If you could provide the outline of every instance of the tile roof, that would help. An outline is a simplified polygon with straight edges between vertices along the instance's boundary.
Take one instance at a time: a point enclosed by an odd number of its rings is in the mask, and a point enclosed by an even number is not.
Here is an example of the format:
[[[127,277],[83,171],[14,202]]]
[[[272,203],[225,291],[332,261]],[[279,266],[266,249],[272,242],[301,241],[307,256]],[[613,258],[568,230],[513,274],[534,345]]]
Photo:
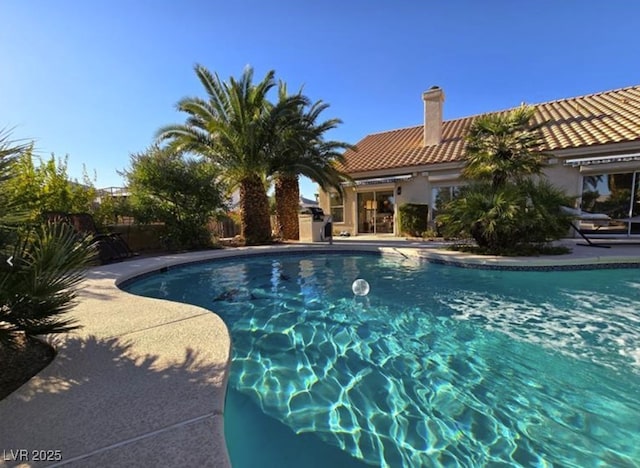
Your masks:
[[[536,123],[546,122],[541,130],[544,140],[543,150],[549,151],[623,142],[640,141],[640,85],[615,90],[543,103],[534,105],[536,111],[534,118]],[[465,145],[464,138],[470,125],[477,116],[472,116],[443,122],[442,141],[439,145],[423,146],[423,125],[368,135],[356,144],[357,151],[346,151],[344,169],[351,174],[368,171],[459,161],[463,159]]]

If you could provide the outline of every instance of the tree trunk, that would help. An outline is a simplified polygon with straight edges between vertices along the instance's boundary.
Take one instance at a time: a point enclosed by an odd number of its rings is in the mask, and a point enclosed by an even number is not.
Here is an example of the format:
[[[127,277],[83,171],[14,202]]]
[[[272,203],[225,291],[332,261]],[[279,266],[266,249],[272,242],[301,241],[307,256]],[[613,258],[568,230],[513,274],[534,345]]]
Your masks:
[[[283,239],[294,240],[299,240],[299,224],[298,220],[299,206],[299,184],[297,175],[279,175],[275,181],[275,188],[276,210],[281,232]]]
[[[271,231],[268,200],[264,184],[259,176],[255,175],[247,177],[241,181],[240,188],[241,233],[244,238],[247,245],[256,245],[271,243]]]

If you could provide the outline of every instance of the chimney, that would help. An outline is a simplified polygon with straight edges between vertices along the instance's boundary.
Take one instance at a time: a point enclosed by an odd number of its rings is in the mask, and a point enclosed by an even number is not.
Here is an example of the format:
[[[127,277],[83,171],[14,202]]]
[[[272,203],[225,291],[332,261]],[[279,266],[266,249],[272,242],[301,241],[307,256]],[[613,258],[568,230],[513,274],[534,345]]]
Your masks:
[[[445,98],[444,93],[440,87],[436,86],[432,86],[429,90],[423,93],[424,109],[424,137],[423,142],[424,146],[438,145],[442,139],[442,121],[443,103]]]

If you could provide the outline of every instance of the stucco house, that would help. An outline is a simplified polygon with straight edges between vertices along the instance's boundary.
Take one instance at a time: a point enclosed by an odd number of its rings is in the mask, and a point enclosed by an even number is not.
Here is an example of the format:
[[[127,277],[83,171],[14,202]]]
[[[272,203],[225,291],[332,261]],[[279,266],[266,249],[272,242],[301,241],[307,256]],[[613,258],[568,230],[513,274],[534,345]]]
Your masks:
[[[356,181],[345,188],[343,197],[336,192],[320,192],[319,202],[324,211],[332,215],[335,232],[348,232],[352,235],[400,235],[398,224],[398,207],[405,203],[429,204],[430,220],[436,216],[439,204],[451,197],[463,182],[459,174],[464,164],[465,136],[476,115],[448,121],[442,120],[445,97],[443,90],[435,86],[423,93],[424,121],[422,125],[368,135],[356,144],[357,151],[346,151],[344,170]],[[606,236],[628,236],[640,233],[640,85],[534,105],[536,123],[543,123],[544,151],[550,155],[544,173],[552,183],[577,199],[577,207],[588,212],[606,214],[595,223],[584,222],[582,228]]]

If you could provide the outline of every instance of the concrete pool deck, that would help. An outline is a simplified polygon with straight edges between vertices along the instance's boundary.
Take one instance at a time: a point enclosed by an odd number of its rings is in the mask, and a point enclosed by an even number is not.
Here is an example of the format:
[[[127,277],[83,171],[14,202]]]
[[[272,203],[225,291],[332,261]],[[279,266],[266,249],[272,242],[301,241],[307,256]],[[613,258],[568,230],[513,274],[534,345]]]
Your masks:
[[[334,244],[287,244],[264,247],[228,249],[144,258],[135,258],[125,262],[92,268],[88,272],[76,305],[70,313],[82,327],[74,333],[51,338],[59,353],[51,364],[20,388],[0,402],[0,466],[230,466],[223,435],[223,410],[231,343],[227,328],[219,317],[207,310],[189,305],[131,295],[116,287],[124,280],[166,267],[200,260],[285,251],[346,251],[361,250],[420,257],[441,262],[477,266],[572,266],[589,265],[596,267],[613,264],[640,265],[640,245],[619,244],[607,249],[579,246],[572,239],[563,242],[574,250],[570,255],[520,258],[479,257],[440,249],[441,243],[357,237],[349,239],[335,239]],[[45,461],[34,460],[35,455],[44,455]]]

